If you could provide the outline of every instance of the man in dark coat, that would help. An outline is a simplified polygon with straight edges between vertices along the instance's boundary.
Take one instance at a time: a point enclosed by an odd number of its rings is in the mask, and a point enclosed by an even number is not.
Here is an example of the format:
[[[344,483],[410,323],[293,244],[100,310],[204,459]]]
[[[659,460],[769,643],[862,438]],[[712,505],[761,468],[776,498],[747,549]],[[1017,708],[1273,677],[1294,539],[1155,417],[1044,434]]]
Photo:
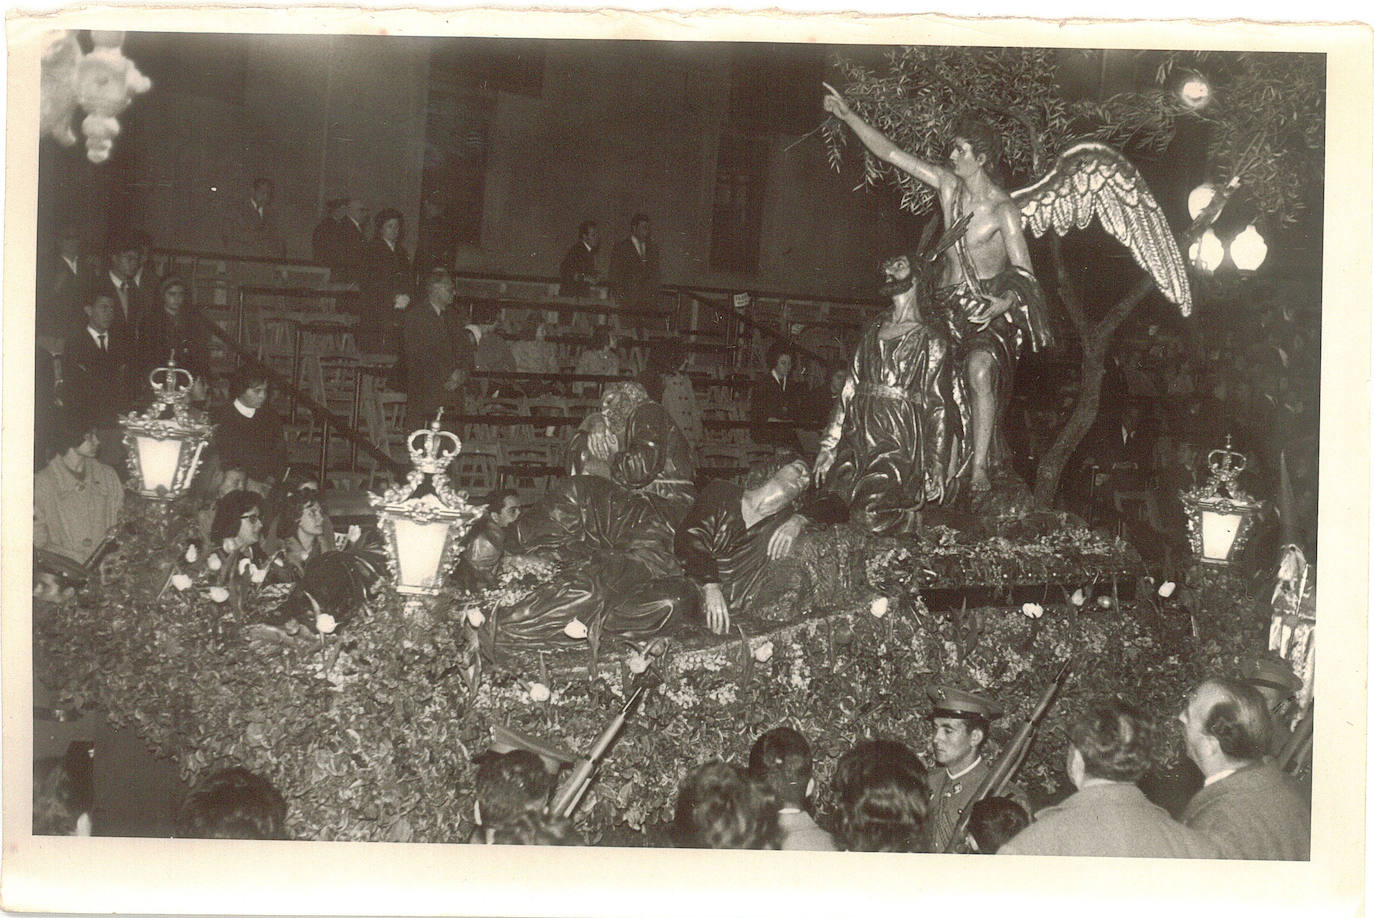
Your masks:
[[[754,440],[759,443],[795,448],[799,446],[796,434],[795,419],[796,393],[788,388],[793,361],[793,355],[782,342],[776,342],[767,350],[766,361],[769,372],[755,383],[751,394],[750,409]]]
[[[87,320],[83,328],[68,337],[63,357],[63,401],[87,417],[100,436],[100,450],[97,456],[104,463],[118,468],[122,466],[124,451],[122,440],[117,431],[117,417],[132,406],[135,395],[130,379],[131,349],[129,343],[133,336],[118,335],[114,330],[116,307],[111,293],[102,292],[94,294],[85,310]]]
[[[1033,822],[1000,849],[998,855],[1053,855],[1095,857],[1217,858],[1222,855],[1214,843],[1200,833],[1174,821],[1165,810],[1150,802],[1136,784],[1150,765],[1151,725],[1146,715],[1129,704],[1115,699],[1090,705],[1070,728],[1069,777],[1078,790],[1061,804],[1040,811]]]
[[[450,306],[455,296],[455,286],[447,270],[435,267],[426,275],[426,297],[406,307],[402,325],[402,358],[406,363],[407,423],[413,427],[426,426],[432,421],[438,408],[443,406],[447,415],[458,415],[463,411],[464,386],[473,367],[473,348],[468,335]],[[456,429],[456,422],[446,418],[444,424],[449,429]]]
[[[335,281],[344,264],[342,250],[348,200],[344,198],[335,198],[326,202],[326,214],[313,231],[311,242],[312,259],[317,263],[329,267]]]
[[[265,177],[253,180],[250,198],[234,204],[226,215],[222,233],[222,241],[227,251],[234,254],[275,258],[282,258],[285,254],[285,246],[279,231],[276,214],[272,207],[275,189],[274,183]]]
[[[142,268],[139,243],[131,237],[117,237],[108,248],[108,270],[96,277],[92,289],[93,294],[111,296],[115,309],[111,332],[127,351],[135,347],[137,327],[148,307],[149,291],[137,283]]]
[[[1206,779],[1203,787],[1188,803],[1181,821],[1211,838],[1228,858],[1257,860],[1304,860],[1309,859],[1311,814],[1295,783],[1264,757],[1268,739],[1269,713],[1263,697],[1247,684],[1221,679],[1209,679],[1195,689],[1181,717],[1188,756],[1196,763]]]
[[[798,507],[793,506],[808,488],[809,470],[805,462],[793,455],[784,455],[751,473],[746,488],[721,479],[714,480],[703,491],[676,530],[675,550],[686,574],[700,590],[707,625],[717,635],[729,631],[732,612],[747,614],[756,601],[767,598],[769,591],[765,586],[772,562],[788,557],[798,536],[808,523],[827,525],[843,521],[848,511],[838,497],[828,492],[812,495]]]
[[[74,224],[67,224],[59,230],[56,251],[39,262],[36,300],[36,333],[41,336],[63,337],[84,320],[83,311],[96,278],[96,267],[92,260],[82,254],[79,228]]]
[[[600,278],[595,263],[599,240],[599,228],[596,221],[585,221],[580,225],[578,240],[570,249],[562,261],[560,267],[560,296],[581,297],[591,294],[590,286]]]
[[[630,236],[615,245],[611,253],[606,281],[620,306],[643,309],[654,308],[661,281],[659,250],[651,240],[651,221],[647,215],[640,213],[633,216]],[[631,316],[630,325],[643,324],[641,319]]]

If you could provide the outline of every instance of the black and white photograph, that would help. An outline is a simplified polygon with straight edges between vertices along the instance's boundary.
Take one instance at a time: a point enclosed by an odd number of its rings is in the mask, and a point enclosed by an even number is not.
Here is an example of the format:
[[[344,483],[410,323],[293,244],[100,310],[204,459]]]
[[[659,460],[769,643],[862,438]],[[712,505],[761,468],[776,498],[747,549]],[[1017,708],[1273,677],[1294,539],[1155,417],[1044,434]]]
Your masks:
[[[207,911],[206,898],[240,913],[676,914],[693,903],[730,915],[785,889],[808,912],[956,901],[960,885],[1060,897],[1122,885],[1139,909],[1224,882],[1257,913],[1352,913],[1363,891],[1369,465],[1370,49],[1368,29],[1138,25],[961,29],[953,20],[693,19],[676,24],[590,13],[396,14],[396,19],[106,12],[10,21],[5,250],[5,907],[21,911]],[[144,865],[103,885],[81,873]]]

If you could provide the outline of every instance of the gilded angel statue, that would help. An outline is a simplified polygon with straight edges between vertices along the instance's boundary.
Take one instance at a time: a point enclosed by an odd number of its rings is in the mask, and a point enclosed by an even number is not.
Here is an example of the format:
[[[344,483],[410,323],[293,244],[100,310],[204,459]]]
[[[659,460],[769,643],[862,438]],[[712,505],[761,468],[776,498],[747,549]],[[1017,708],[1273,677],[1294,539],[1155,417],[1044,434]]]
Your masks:
[[[1051,344],[1042,289],[1035,278],[1024,232],[1027,227],[1038,237],[1052,227],[1060,236],[1097,218],[1151,276],[1160,289],[1186,315],[1191,312],[1191,295],[1182,257],[1161,211],[1136,169],[1118,152],[1100,143],[1080,143],[1062,153],[1049,173],[1029,187],[1007,193],[988,173],[1001,156],[1001,138],[986,124],[966,117],[957,123],[946,163],[930,163],[897,147],[888,137],[856,115],[837,90],[825,83],[824,109],[846,123],[873,154],[932,188],[939,200],[946,228],[968,220],[965,232],[943,251],[933,294],[936,304],[949,310],[956,372],[955,393],[964,421],[964,444],[950,478],[967,478],[974,493],[991,489],[990,475],[1005,454],[997,423],[1008,402],[1017,349],[1024,338],[1037,350]],[[864,451],[864,444],[843,444],[845,426],[824,437],[814,470],[818,479],[825,477],[841,447]]]

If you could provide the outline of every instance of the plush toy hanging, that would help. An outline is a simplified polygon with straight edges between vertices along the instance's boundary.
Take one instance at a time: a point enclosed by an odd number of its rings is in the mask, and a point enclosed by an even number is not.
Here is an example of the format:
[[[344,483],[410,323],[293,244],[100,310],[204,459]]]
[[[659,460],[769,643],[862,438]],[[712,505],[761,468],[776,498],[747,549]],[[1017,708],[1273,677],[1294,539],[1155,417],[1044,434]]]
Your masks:
[[[87,113],[82,123],[82,131],[86,138],[87,156],[94,164],[103,162],[109,157],[114,137],[121,131],[117,116],[125,110],[136,95],[148,91],[152,84],[122,52],[123,31],[91,31],[93,50],[88,54],[83,54],[74,31],[53,32],[48,36],[42,56],[40,130],[65,146],[72,146],[77,139],[73,128],[74,113],[78,107]]]

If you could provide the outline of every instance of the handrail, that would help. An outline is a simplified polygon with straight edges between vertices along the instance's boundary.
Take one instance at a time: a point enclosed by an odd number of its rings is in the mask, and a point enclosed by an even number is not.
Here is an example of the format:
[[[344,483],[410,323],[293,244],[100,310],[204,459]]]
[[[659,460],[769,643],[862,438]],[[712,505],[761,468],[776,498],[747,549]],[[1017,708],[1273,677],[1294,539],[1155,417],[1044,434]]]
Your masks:
[[[274,384],[290,393],[294,399],[302,403],[329,428],[334,428],[353,445],[362,449],[399,478],[406,474],[406,467],[400,463],[341,418],[296,385],[294,380],[288,380],[253,354],[211,320],[201,314],[199,307],[188,304],[193,321],[200,323],[231,352],[254,367]],[[321,485],[324,485],[324,464],[327,459],[328,442],[326,437],[322,449]]]
[[[680,288],[680,292],[715,311],[727,319],[740,321],[747,327],[761,332],[773,339],[783,342],[791,350],[805,355],[817,361],[828,370],[832,368],[831,361],[826,357],[801,344],[788,335],[756,321],[726,305],[715,302],[685,287]]]

